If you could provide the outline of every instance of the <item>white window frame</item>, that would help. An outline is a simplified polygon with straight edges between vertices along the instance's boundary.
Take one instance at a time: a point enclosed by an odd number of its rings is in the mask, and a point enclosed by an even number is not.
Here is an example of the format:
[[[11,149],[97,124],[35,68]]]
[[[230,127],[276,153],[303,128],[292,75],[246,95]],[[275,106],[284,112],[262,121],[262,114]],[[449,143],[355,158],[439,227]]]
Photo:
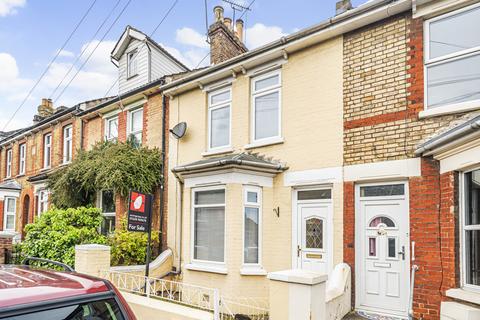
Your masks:
[[[265,144],[283,142],[282,133],[282,81],[281,70],[276,70],[272,71],[262,74],[251,79],[251,122],[251,137],[252,145],[257,144]],[[278,91],[278,134],[275,136],[260,139],[256,139],[255,124],[256,118],[255,120],[256,109],[255,98],[270,94]],[[278,84],[276,85],[265,88],[258,91],[255,90],[255,86],[256,82],[269,78],[278,74]]]
[[[474,225],[466,226],[465,223],[466,206],[465,199],[466,188],[465,187],[465,175],[470,172],[480,170],[480,166],[476,168],[471,170],[465,171],[460,173],[459,186],[459,190],[460,226],[460,252],[461,262],[460,261],[461,276],[460,277],[461,287],[478,292],[480,293],[480,285],[478,286],[466,283],[466,263],[465,240],[465,231],[470,230],[480,230],[480,225]]]
[[[12,176],[12,167],[13,155],[13,151],[12,149],[8,149],[7,151],[6,158],[6,178],[11,178]]]
[[[41,190],[39,190],[37,194],[38,203],[37,206],[37,216],[39,216],[43,213],[47,211],[49,206],[48,204],[50,195],[49,191],[45,189]],[[43,207],[43,211],[42,209]]]
[[[73,158],[73,127],[72,125],[68,125],[63,128],[63,164],[67,164],[71,162]],[[68,137],[67,135],[68,131],[70,131],[70,135]],[[70,158],[67,158],[67,152],[70,156]]]
[[[480,46],[463,50],[453,53],[431,59],[430,58],[430,24],[439,20],[467,11],[480,7],[480,2],[433,18],[424,21],[424,103],[425,109],[422,115],[426,116],[431,115],[464,111],[480,107],[480,99],[455,103],[449,103],[432,108],[429,108],[428,103],[428,68],[473,56],[480,55]]]
[[[227,188],[223,185],[215,185],[215,186],[192,188],[191,195],[191,235],[190,246],[191,252],[190,254],[191,258],[191,262],[195,265],[219,267],[225,267],[227,258]],[[195,242],[195,209],[203,207],[224,207],[224,245],[223,262],[217,261],[202,260],[194,258]],[[224,190],[225,194],[225,200],[223,204],[195,205],[195,193],[203,191],[212,191],[215,190]]]
[[[115,217],[116,220],[116,211],[113,212],[103,212],[103,192],[109,190],[102,190],[97,192],[97,208],[101,211],[101,215],[104,217]],[[115,193],[113,193],[113,199],[115,206],[115,210],[116,210]],[[102,226],[99,227],[100,231],[101,231]]]
[[[208,146],[207,150],[213,152],[231,148],[232,124],[232,91],[230,87],[213,91],[208,93],[208,137],[207,142],[208,140]],[[211,116],[212,112],[218,109],[224,108],[228,106],[229,108],[229,135],[228,144],[223,146],[213,147],[211,145],[211,139],[212,125]],[[224,93],[229,92],[230,98],[221,102],[216,104],[212,104],[211,100],[213,96]]]
[[[262,212],[262,206],[263,202],[262,193],[262,188],[257,186],[245,185],[243,189],[243,196],[242,227],[242,269],[247,268],[262,269]],[[258,263],[249,263],[245,262],[245,233],[246,229],[245,222],[245,212],[246,208],[258,208]],[[257,193],[257,203],[248,202],[248,192],[253,192]]]
[[[43,135],[43,168],[46,169],[50,168],[51,167],[52,149],[52,134],[50,133]],[[47,137],[49,141],[49,143],[47,143],[47,142]],[[47,149],[48,151],[48,158],[47,155]]]
[[[128,120],[127,125],[127,140],[132,135],[141,134],[141,138],[139,142],[140,146],[142,144],[143,140],[143,135],[144,127],[143,129],[144,117],[144,115],[145,117],[143,105],[142,107],[129,110],[127,120]],[[133,114],[138,113],[138,112],[142,112],[142,126],[141,130],[133,131]]]
[[[16,215],[17,203],[17,199],[14,197],[5,197],[4,200],[3,224],[3,230],[6,231],[15,231],[16,225]],[[7,216],[13,216],[14,221],[12,229],[7,229]],[[14,211],[12,212],[8,212],[8,202],[9,200],[13,200],[14,204]]]
[[[127,79],[131,78],[137,75],[138,75],[138,60],[139,52],[138,48],[135,48],[127,53]],[[132,68],[132,61],[134,64],[134,65]],[[134,66],[134,71],[130,69],[133,68]]]
[[[19,175],[25,175],[26,171],[26,143],[22,143],[19,147]]]
[[[106,118],[105,121],[105,141],[114,141],[118,139],[118,116],[111,116],[113,117]],[[111,136],[110,127],[110,123],[116,121],[117,123],[117,136]]]

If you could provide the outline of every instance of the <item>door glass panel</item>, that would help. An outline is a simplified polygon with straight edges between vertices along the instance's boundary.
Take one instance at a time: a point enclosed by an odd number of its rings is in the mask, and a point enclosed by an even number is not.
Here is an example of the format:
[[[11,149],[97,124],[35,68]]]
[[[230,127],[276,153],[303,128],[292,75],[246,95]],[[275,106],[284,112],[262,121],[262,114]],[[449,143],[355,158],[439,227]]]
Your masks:
[[[327,199],[331,199],[331,189],[326,189],[322,190],[314,190],[298,191],[298,200],[306,200]]]
[[[375,257],[377,254],[376,238],[374,237],[369,237],[369,241],[368,244],[369,246],[368,255],[372,257]]]
[[[404,195],[405,193],[404,186],[405,188],[404,184],[397,184],[393,185],[385,185],[369,186],[361,187],[360,190],[360,196],[363,197],[370,197],[387,196]]]
[[[322,220],[318,218],[311,218],[307,220],[306,221],[306,248],[315,249],[323,249],[323,220]]]
[[[386,225],[386,227],[395,227],[395,223],[389,218],[384,216],[378,216],[371,220],[369,227],[375,228],[382,224]]]
[[[396,256],[396,238],[388,238],[388,257],[391,258],[395,258]]]

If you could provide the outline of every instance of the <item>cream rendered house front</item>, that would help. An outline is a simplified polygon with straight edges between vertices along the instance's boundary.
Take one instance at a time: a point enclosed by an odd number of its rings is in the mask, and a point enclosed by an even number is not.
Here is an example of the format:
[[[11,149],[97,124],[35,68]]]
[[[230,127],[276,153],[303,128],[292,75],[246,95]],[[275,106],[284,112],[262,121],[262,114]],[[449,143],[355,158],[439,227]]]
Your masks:
[[[177,268],[181,268],[183,281],[203,286],[220,288],[222,294],[239,297],[268,297],[267,272],[294,268],[302,268],[327,273],[337,264],[342,262],[343,199],[342,174],[342,53],[343,37],[336,37],[289,53],[281,51],[257,58],[251,51],[253,58],[235,67],[210,67],[200,81],[181,81],[167,88],[166,94],[170,96],[169,109],[170,128],[184,121],[188,128],[185,135],[178,139],[171,134],[169,142],[169,218],[168,243],[174,249]]]

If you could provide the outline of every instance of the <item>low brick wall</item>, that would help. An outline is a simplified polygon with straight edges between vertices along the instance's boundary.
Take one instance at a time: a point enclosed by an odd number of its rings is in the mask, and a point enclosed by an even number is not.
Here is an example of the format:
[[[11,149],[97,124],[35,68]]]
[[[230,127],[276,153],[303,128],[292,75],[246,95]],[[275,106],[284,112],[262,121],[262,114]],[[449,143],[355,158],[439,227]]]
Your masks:
[[[0,234],[0,264],[5,264],[6,262],[6,251],[8,251],[12,252],[13,247],[12,238],[13,240],[13,235],[7,234]]]

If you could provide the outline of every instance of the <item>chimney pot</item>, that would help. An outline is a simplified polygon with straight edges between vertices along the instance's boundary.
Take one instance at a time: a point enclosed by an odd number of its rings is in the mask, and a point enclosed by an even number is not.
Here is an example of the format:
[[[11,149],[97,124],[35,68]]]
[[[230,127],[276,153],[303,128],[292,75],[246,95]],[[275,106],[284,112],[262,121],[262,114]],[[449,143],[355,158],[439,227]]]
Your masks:
[[[224,23],[226,27],[230,30],[232,30],[232,19],[227,17],[228,18],[224,18]]]
[[[39,116],[43,118],[47,117],[53,114],[54,112],[53,104],[51,99],[42,98],[41,103],[38,107],[38,116]]]
[[[215,6],[214,8],[214,12],[215,22],[223,22],[224,18],[224,8],[221,6]]]
[[[352,7],[351,0],[341,0],[337,2],[336,3],[336,15],[339,15],[351,9],[352,9]]]
[[[240,41],[243,42],[244,25],[244,21],[240,19],[237,19],[235,23],[235,32]]]

